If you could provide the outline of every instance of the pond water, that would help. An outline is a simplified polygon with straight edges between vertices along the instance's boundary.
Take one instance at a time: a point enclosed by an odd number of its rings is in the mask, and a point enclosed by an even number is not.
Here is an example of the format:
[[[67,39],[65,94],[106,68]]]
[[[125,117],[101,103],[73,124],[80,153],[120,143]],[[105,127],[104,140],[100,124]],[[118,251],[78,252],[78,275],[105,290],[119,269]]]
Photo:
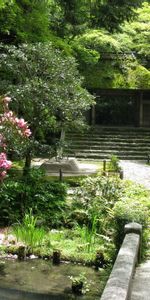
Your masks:
[[[0,300],[15,299],[22,300],[37,299],[35,300],[64,299],[71,299],[92,300],[96,300],[100,299],[101,279],[101,275],[100,271],[96,271],[92,268],[86,267],[80,265],[74,264],[61,264],[58,266],[54,266],[50,261],[40,260],[28,260],[24,261],[8,260],[0,260]],[[84,271],[87,281],[87,286],[89,290],[85,295],[77,296],[73,295],[71,291],[71,281],[67,276],[77,276],[82,273]]]

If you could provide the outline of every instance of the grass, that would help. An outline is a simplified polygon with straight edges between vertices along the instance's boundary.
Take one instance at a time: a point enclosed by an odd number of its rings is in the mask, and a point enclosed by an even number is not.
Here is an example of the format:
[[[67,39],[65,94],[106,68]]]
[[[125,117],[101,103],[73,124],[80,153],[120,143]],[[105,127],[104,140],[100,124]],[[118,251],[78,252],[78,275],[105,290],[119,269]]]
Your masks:
[[[19,225],[14,226],[13,230],[13,234],[16,236],[17,240],[23,242],[31,252],[33,252],[35,248],[43,243],[46,233],[44,229],[42,227],[40,228],[36,227],[37,218],[35,218],[32,214],[32,210],[30,210],[30,211],[27,215],[26,213],[22,224],[17,224]]]
[[[77,228],[73,229],[53,230],[52,230],[47,235],[46,241],[45,242],[45,246],[44,246],[39,249],[36,251],[40,251],[40,255],[48,254],[51,255],[53,250],[53,249],[57,249],[61,251],[61,258],[64,260],[74,261],[83,263],[88,264],[94,264],[95,259],[97,251],[103,251],[105,256],[107,261],[109,261],[109,251],[111,256],[113,250],[113,246],[110,242],[106,242],[104,247],[104,242],[103,238],[99,236],[95,236],[89,248],[89,242],[83,232]],[[106,255],[105,254],[105,250],[107,250],[107,254]]]

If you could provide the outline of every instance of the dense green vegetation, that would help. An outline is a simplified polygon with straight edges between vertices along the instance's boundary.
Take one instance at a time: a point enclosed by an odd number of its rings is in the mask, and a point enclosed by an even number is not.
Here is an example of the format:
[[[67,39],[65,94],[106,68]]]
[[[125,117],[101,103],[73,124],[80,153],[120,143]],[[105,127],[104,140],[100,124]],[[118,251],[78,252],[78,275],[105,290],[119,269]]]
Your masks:
[[[47,226],[57,226],[63,222],[64,218],[63,212],[66,206],[65,202],[66,196],[66,188],[65,184],[54,181],[49,182],[44,179],[44,175],[42,171],[32,170],[29,175],[24,178],[16,179],[12,179],[8,180],[5,184],[0,186],[0,199],[1,215],[1,219],[0,226],[7,226],[22,220],[26,211],[30,208],[38,217],[41,221],[41,223]]]
[[[117,176],[112,177],[99,175],[91,177],[72,179],[66,184],[47,177],[42,171],[31,169],[31,159],[36,155],[61,158],[63,156],[62,149],[64,145],[65,131],[76,128],[80,130],[85,126],[84,114],[94,102],[94,97],[85,89],[96,88],[149,88],[150,84],[149,57],[149,47],[150,39],[149,22],[150,8],[148,2],[140,0],[120,0],[110,1],[88,0],[84,1],[76,0],[33,0],[0,0],[0,95],[12,96],[12,103],[8,97],[4,104],[7,113],[12,116],[8,109],[8,101],[11,109],[21,118],[26,118],[32,132],[24,149],[20,152],[19,142],[13,138],[16,143],[16,148],[9,139],[11,129],[4,143],[3,134],[0,134],[0,152],[5,151],[10,159],[17,158],[21,166],[25,162],[23,174],[19,171],[18,177],[15,170],[11,171],[5,181],[1,180],[0,185],[0,226],[12,226],[18,239],[22,241],[29,252],[36,253],[42,257],[51,256],[54,249],[61,250],[62,258],[92,264],[98,268],[102,268],[112,264],[124,236],[123,228],[126,223],[134,221],[143,224],[143,239],[146,244],[147,225],[150,219],[150,194],[144,188],[125,181],[121,181]],[[119,167],[117,158],[113,157],[109,167],[118,171]],[[67,192],[69,188],[73,188],[74,196],[68,197]],[[12,126],[9,117],[6,123]],[[0,129],[1,133],[5,130],[4,125]],[[1,112],[0,118],[4,117]],[[26,126],[23,119],[22,124]],[[8,127],[6,126],[6,136]]]
[[[149,88],[150,84],[149,59],[150,55],[149,45],[150,39],[150,33],[149,29],[150,25],[149,20],[150,9],[149,4],[145,2],[141,8],[137,10],[137,15],[134,21],[127,22],[121,27],[119,32],[111,34],[107,31],[103,29],[89,30],[82,34],[75,37],[71,44],[74,50],[79,63],[81,73],[85,76],[85,85],[89,88],[113,88],[117,87],[124,88]]]
[[[115,259],[116,252],[122,242],[124,235],[124,225],[130,222],[138,222],[143,225],[143,240],[146,250],[147,232],[147,227],[150,216],[150,193],[141,186],[121,180],[116,177],[104,177],[100,175],[93,177],[88,177],[79,181],[78,186],[74,188],[74,195],[69,199],[66,192],[69,187],[59,181],[47,180],[42,172],[35,170],[25,179],[15,180],[9,179],[0,188],[0,198],[1,226],[15,226],[15,230],[18,239],[24,242],[28,247],[28,251],[42,256],[47,255],[52,255],[53,249],[60,249],[63,258],[94,264],[97,252],[102,253],[103,265],[107,265]],[[38,235],[43,239],[42,246],[38,247]],[[31,230],[26,237],[27,228]],[[46,232],[41,229],[41,231],[37,228],[45,228]],[[19,221],[19,226],[15,225]],[[29,225],[28,222],[33,224]]]
[[[53,149],[47,145],[53,143],[49,137],[51,132],[59,132],[68,128],[82,127],[84,119],[83,112],[90,108],[90,104],[94,103],[93,98],[86,90],[81,87],[82,79],[77,69],[75,61],[73,57],[65,57],[63,53],[55,49],[49,44],[37,43],[39,44],[24,44],[17,47],[15,46],[8,46],[0,45],[1,57],[2,58],[0,67],[1,81],[0,88],[1,94],[5,94],[9,93],[14,100],[15,98],[13,110],[23,117],[29,122],[32,133],[32,137],[28,148],[25,154],[26,158],[26,169],[30,167],[31,157],[41,148],[44,152],[46,146],[47,156]],[[52,155],[55,155],[54,150]]]
[[[150,41],[149,22],[149,18],[150,10],[148,2],[136,0],[132,1],[133,2],[116,0],[114,4],[110,1],[79,1],[75,0],[69,1],[61,1],[57,0],[45,1],[21,1],[13,0],[9,2],[7,1],[1,1],[0,20],[0,30],[1,42],[8,44],[47,42],[51,41],[54,46],[64,51],[67,56],[75,56],[79,64],[79,69],[81,73],[85,77],[85,81],[84,85],[89,88],[105,87],[108,88],[112,87],[137,88],[149,88],[150,84],[149,63],[149,45]]]

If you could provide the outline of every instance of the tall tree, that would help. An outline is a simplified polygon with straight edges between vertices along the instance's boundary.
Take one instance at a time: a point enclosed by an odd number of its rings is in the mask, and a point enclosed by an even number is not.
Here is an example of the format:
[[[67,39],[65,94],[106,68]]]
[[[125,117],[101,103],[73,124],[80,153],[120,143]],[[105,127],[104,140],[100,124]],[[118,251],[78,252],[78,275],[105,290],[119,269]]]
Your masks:
[[[33,0],[35,1],[27,0],[13,0],[9,1],[3,1],[3,5],[1,6],[0,15],[0,39],[2,42],[9,43],[17,44],[23,42],[31,42],[46,41],[49,37],[49,14],[48,12],[49,2],[45,0]]]
[[[51,7],[53,7],[53,12],[50,16],[51,24],[52,28],[59,34],[64,37],[71,37],[84,31],[84,29],[91,28],[103,28],[107,29],[111,31],[118,28],[125,20],[130,20],[135,14],[135,9],[141,5],[143,1],[141,0],[132,0],[134,1],[126,0],[81,0],[54,0],[51,3]],[[55,15],[54,7],[57,7]]]
[[[24,44],[18,47],[12,46],[5,46],[1,45],[0,50],[1,56],[0,73],[1,75],[0,90],[2,94],[9,92],[14,100],[15,105],[14,108],[20,117],[21,115],[29,122],[32,133],[32,142],[26,157],[27,164],[30,165],[31,155],[31,151],[38,145],[38,141],[51,130],[64,130],[69,127],[80,127],[84,119],[83,114],[93,103],[93,97],[81,86],[82,80],[77,70],[75,59],[66,57],[60,52],[52,48],[51,45],[38,43],[39,44],[31,45]]]

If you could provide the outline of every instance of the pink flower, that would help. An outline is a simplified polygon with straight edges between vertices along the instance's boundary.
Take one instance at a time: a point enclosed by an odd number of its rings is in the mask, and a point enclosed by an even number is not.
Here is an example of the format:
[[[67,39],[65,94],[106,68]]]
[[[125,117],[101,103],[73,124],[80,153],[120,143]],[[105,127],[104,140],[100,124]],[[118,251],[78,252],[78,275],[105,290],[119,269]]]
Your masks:
[[[8,160],[7,161],[7,157],[5,153],[1,153],[0,156],[0,168],[3,169],[7,170],[11,168],[12,162]]]
[[[24,135],[27,137],[29,137],[31,134],[30,128],[29,130],[28,128],[24,131]]]
[[[0,177],[4,178],[6,176],[7,172],[6,171],[2,171],[0,174]]]
[[[27,125],[27,121],[26,123],[22,117],[21,119],[15,118],[15,119],[17,124],[20,128],[24,128],[25,127],[26,129]]]
[[[3,98],[4,103],[8,103],[12,101],[11,99],[12,98],[7,96]]]

